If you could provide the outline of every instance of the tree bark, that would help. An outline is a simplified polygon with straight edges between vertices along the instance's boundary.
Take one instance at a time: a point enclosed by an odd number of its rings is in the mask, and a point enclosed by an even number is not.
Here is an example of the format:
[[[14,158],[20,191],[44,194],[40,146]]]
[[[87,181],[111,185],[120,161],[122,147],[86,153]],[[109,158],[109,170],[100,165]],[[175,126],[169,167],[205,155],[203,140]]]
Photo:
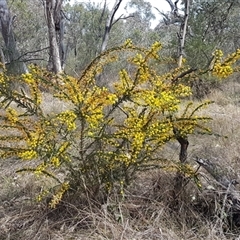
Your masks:
[[[174,207],[178,207],[178,202],[179,198],[181,198],[180,194],[185,192],[184,191],[184,189],[183,189],[185,181],[185,178],[182,172],[180,171],[179,170],[176,174],[174,182],[173,197],[173,205]],[[177,141],[179,142],[180,146],[179,160],[181,164],[185,164],[187,160],[187,151],[189,144],[187,137],[188,136],[181,136],[181,135],[178,130],[179,129],[174,128],[173,131],[174,134]],[[185,194],[181,194],[183,195]]]
[[[101,48],[101,52],[105,51],[106,50],[109,39],[111,29],[114,23],[114,17],[116,13],[119,8],[120,4],[121,4],[122,0],[116,0],[116,1],[114,5],[114,6],[109,14],[106,22],[105,29],[103,36]]]
[[[184,14],[183,16],[179,13],[177,4],[178,5],[179,0],[176,0],[174,3],[173,0],[166,0],[166,1],[169,5],[171,9],[172,15],[173,18],[169,17],[168,16],[157,9],[163,16],[164,17],[164,21],[167,25],[169,24],[176,23],[180,23],[180,28],[178,34],[179,45],[178,50],[179,50],[178,63],[178,67],[181,67],[182,65],[183,58],[184,54],[184,50],[186,38],[186,35],[188,27],[188,23],[190,8],[190,0],[185,0],[183,1],[184,5]]]
[[[178,67],[181,67],[182,65],[183,58],[184,52],[185,42],[187,30],[189,14],[190,0],[185,0],[184,14],[184,18],[180,28],[179,37],[179,52]]]
[[[55,72],[56,74],[62,72],[63,68],[64,57],[63,42],[63,27],[61,13],[62,0],[46,0],[45,8],[47,21],[49,38],[50,50],[50,54],[48,66],[48,70]]]
[[[12,21],[13,19],[9,11],[6,0],[0,0],[0,23],[1,33],[4,41],[5,47],[3,50],[5,57],[6,61],[7,61],[6,65],[8,73],[13,74],[20,74],[25,73],[27,72],[27,68],[24,62],[20,61],[20,55],[17,49],[16,43],[12,27]]]

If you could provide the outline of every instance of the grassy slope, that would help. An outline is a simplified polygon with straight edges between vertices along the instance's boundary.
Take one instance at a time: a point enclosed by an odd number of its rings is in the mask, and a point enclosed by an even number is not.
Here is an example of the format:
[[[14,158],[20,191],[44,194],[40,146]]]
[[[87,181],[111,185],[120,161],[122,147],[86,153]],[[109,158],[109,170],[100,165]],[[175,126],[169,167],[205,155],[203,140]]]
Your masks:
[[[218,215],[222,208],[213,190],[208,189],[210,185],[214,185],[214,181],[204,170],[200,169],[203,185],[201,192],[191,181],[187,186],[178,208],[170,207],[174,174],[170,172],[164,172],[160,170],[153,170],[147,173],[139,173],[138,177],[126,194],[124,201],[119,201],[118,196],[114,195],[110,197],[108,203],[102,205],[75,197],[71,197],[71,203],[66,202],[56,210],[48,210],[45,203],[37,203],[33,200],[39,186],[33,184],[34,176],[16,175],[14,171],[24,164],[12,161],[0,161],[0,239],[42,239],[124,239],[128,240],[159,239],[168,240],[189,239],[237,239],[238,232],[231,231],[219,220]],[[236,175],[240,167],[239,162],[240,122],[239,118],[240,110],[240,84],[235,82],[226,84],[218,90],[214,90],[208,97],[216,102],[205,111],[215,119],[211,124],[212,129],[221,135],[227,136],[228,138],[213,136],[194,136],[190,138],[189,155],[189,161],[197,167],[193,160],[196,156],[208,158],[218,162],[228,173]],[[179,148],[178,143],[173,143],[166,146],[164,156],[173,160],[177,159]]]

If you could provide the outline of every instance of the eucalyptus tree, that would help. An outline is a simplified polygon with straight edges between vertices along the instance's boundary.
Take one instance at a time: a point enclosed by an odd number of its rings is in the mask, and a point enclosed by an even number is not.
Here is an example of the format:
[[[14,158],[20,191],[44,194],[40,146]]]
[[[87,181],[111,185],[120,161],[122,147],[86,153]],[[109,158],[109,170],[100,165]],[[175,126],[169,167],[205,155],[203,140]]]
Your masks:
[[[210,69],[214,62],[213,53],[216,49],[223,49],[226,54],[236,50],[240,46],[239,35],[239,27],[237,23],[239,20],[239,10],[240,8],[239,1],[227,0],[222,1],[220,0],[192,0],[190,2],[188,20],[186,27],[185,44],[184,43],[183,53],[188,65],[190,65],[192,69],[203,69],[205,70]],[[171,7],[171,12],[163,13],[160,10],[159,13],[163,16],[163,20],[155,30],[160,34],[165,32],[165,39],[168,40],[168,49],[171,56],[177,60],[179,57],[179,52],[176,51],[179,49],[179,40],[182,36],[179,30],[184,27],[183,14],[184,12],[186,17],[186,0],[180,1],[166,0]],[[205,76],[204,78],[190,79],[189,84],[191,85],[195,97],[200,98],[204,97],[209,91],[215,81],[212,77]]]
[[[235,41],[238,35],[239,29],[237,22],[239,22],[239,14],[240,6],[238,1],[230,0],[219,1],[221,0],[209,1],[204,0],[202,1],[193,1],[190,11],[189,25],[191,28],[191,32],[189,32],[188,44],[186,46],[186,51],[190,62],[194,63],[199,67],[207,64],[211,61],[212,53],[216,48],[220,48],[228,52],[234,51],[236,47],[238,48]]]
[[[220,0],[209,1],[205,0],[191,0],[193,1],[186,0],[180,1],[166,0],[171,8],[171,12],[164,13],[159,10],[159,14],[161,14],[163,18],[162,22],[158,26],[156,30],[160,33],[162,33],[168,37],[170,43],[168,47],[172,48],[179,49],[178,54],[175,49],[174,57],[179,57],[179,54],[185,56],[192,67],[205,67],[211,60],[213,51],[217,48],[224,48],[229,52],[234,51],[238,41],[238,32],[239,27],[235,24],[239,21],[239,7],[240,9],[239,1],[227,0],[222,1]],[[185,25],[185,30],[183,30]]]
[[[14,36],[18,41],[18,47],[21,53],[18,57],[19,61],[23,63],[34,63],[48,68],[48,69],[57,73],[62,71],[64,67],[64,63],[66,55],[64,50],[63,41],[63,19],[62,6],[63,2],[59,0],[37,0],[39,1],[31,0],[25,1],[15,0],[9,5],[16,19],[13,22],[14,32],[15,32]]]
[[[107,17],[107,10],[103,13],[101,4],[97,4],[89,2],[87,3],[77,3],[77,2],[72,5],[68,4],[64,7],[69,20],[66,21],[66,39],[68,50],[68,55],[66,67],[66,71],[72,74],[77,73],[85,68],[90,61],[98,55],[101,49],[102,35]]]
[[[117,31],[121,30],[121,40],[123,41],[126,39],[130,38],[136,44],[144,46],[148,46],[150,45],[155,41],[159,40],[160,38],[151,27],[151,21],[155,19],[155,17],[152,11],[152,7],[150,3],[146,1],[142,0],[132,0],[128,2],[127,9],[131,12],[130,16],[132,16],[126,21],[122,24],[121,29],[117,29]]]
[[[26,1],[18,0],[13,0],[9,6],[10,10],[15,17],[15,19],[13,22],[13,27],[15,39],[17,39],[17,46],[20,53],[20,60],[27,64],[32,63],[45,67],[47,63],[49,54],[48,53],[49,46],[47,25],[46,22],[42,1],[38,0],[30,0]]]
[[[15,36],[19,41],[18,45],[21,50],[21,60],[30,63],[34,63],[49,68],[47,69],[56,73],[60,72],[64,69],[64,65],[66,58],[66,54],[65,47],[63,42],[64,38],[64,23],[65,17],[63,9],[63,0],[27,0],[29,1],[14,0],[11,5],[12,10],[17,17],[15,25]]]
[[[107,47],[108,42],[110,37],[110,32],[113,26],[121,17],[116,19],[114,19],[115,16],[122,2],[122,0],[116,0],[113,7],[107,15],[107,17],[105,25],[105,29],[102,37],[101,52],[105,51]],[[105,0],[104,7],[102,11],[102,15],[104,15],[104,13],[106,10],[106,0]]]
[[[152,5],[148,1],[142,0],[132,0],[128,2],[128,7],[134,11],[134,15],[137,16],[144,21],[149,24],[151,20],[155,19],[155,16],[152,11]]]
[[[90,61],[102,52],[106,50],[110,46],[115,46],[123,42],[116,40],[115,35],[116,30],[120,23],[122,19],[126,19],[129,17],[122,16],[116,17],[116,14],[119,9],[122,0],[115,0],[113,7],[109,9],[109,2],[105,1],[101,3],[88,2],[84,3],[80,2],[76,2],[72,5],[66,3],[65,9],[69,21],[66,21],[66,39],[68,48],[67,71],[72,72],[78,72],[84,68]],[[118,39],[121,37],[118,33]],[[112,35],[114,36],[112,40]]]
[[[177,53],[178,65],[180,67],[182,66],[183,58],[186,54],[185,52],[185,48],[187,33],[189,27],[188,23],[190,11],[190,0],[183,0],[180,5],[178,0],[175,1],[171,0],[166,0],[169,5],[171,9],[171,12],[167,14],[161,11],[157,8],[158,12],[163,16],[163,22],[167,25],[173,25],[173,24],[178,26],[177,31],[178,49]]]
[[[10,74],[18,74],[27,72],[27,68],[24,62],[20,60],[20,54],[17,48],[17,45],[13,30],[13,24],[15,16],[12,16],[9,10],[6,0],[0,0],[0,27],[2,36],[4,43],[3,51],[1,55],[1,62],[5,65],[6,65],[7,69]]]
[[[64,17],[62,12],[62,8],[63,0],[47,0],[45,1],[44,2],[44,6],[46,14],[46,17],[48,29],[49,41],[50,55],[48,65],[48,69],[53,71],[56,73],[62,72],[66,55],[65,49],[63,44],[64,30]]]

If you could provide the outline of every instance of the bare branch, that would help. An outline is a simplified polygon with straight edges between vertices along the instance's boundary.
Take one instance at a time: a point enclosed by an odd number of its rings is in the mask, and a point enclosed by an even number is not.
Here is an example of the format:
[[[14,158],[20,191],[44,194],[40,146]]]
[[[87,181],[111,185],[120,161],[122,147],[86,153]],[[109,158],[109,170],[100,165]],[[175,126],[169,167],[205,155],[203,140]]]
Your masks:
[[[105,31],[103,37],[101,49],[101,53],[102,52],[106,49],[109,37],[110,32],[114,22],[114,17],[122,2],[122,0],[117,0],[115,3],[115,4],[107,19],[105,27]]]
[[[166,0],[166,1],[169,5],[171,9],[172,13],[174,11],[175,7],[174,2],[173,4],[172,0]]]
[[[49,46],[47,47],[33,51],[30,51],[23,54],[16,59],[15,60],[15,61],[19,60],[25,56],[31,54],[32,54],[43,51],[49,49]]]
[[[176,83],[178,79],[180,79],[189,74],[196,71],[198,69],[194,68],[192,68],[188,70],[175,77],[172,81],[174,83]]]
[[[179,18],[173,17],[172,13],[168,14],[161,11],[157,8],[155,7],[156,10],[163,16],[163,20],[166,25],[174,24],[175,23],[181,22],[181,19]]]
[[[120,17],[115,20],[112,24],[112,26],[120,20],[125,20],[129,18],[134,17],[134,15],[124,16],[123,13]],[[122,17],[123,16],[125,17]]]

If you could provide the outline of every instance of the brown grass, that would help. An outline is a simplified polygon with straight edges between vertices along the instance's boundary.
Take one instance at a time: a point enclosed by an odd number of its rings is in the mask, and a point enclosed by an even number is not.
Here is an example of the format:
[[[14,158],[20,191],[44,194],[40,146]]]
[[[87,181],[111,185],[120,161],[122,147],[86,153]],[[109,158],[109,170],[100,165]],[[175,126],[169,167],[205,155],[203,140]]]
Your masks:
[[[18,175],[14,172],[24,164],[12,159],[8,161],[0,161],[0,239],[19,240],[71,239],[114,240],[160,240],[176,240],[185,239],[198,240],[237,239],[239,232],[238,228],[232,229],[219,216],[223,208],[220,202],[214,179],[203,169],[199,169],[203,185],[201,190],[197,188],[193,181],[189,181],[182,194],[177,206],[173,205],[172,193],[174,182],[174,173],[157,169],[147,172],[139,173],[136,179],[125,193],[124,199],[120,199],[116,193],[109,196],[107,202],[101,204],[89,199],[83,199],[79,196],[67,196],[57,209],[48,209],[46,203],[36,203],[34,198],[42,183],[30,175]],[[237,174],[240,169],[239,158],[240,146],[240,106],[239,101],[240,83],[234,82],[222,86],[219,90],[214,90],[208,97],[216,102],[205,109],[203,114],[209,114],[214,120],[209,124],[216,134],[211,136],[203,135],[197,135],[189,137],[189,161],[197,170],[198,166],[193,159],[198,156],[208,158],[218,163],[229,174],[238,178]],[[163,156],[174,161],[178,159],[179,147],[176,142],[172,142],[164,149]],[[54,111],[55,105],[48,105],[47,112]]]

